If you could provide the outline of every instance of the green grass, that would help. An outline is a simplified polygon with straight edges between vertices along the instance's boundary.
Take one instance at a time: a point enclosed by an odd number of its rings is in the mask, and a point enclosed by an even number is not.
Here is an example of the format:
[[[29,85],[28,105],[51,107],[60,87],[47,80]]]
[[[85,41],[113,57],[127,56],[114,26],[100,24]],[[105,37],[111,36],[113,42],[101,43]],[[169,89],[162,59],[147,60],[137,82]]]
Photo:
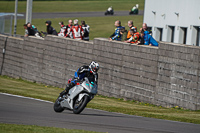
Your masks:
[[[86,22],[90,27],[90,40],[92,40],[95,38],[100,37],[109,38],[110,35],[114,32],[115,28],[114,23],[116,20],[120,20],[122,22],[122,26],[125,26],[127,30],[128,28],[127,22],[130,20],[132,20],[134,21],[134,25],[139,28],[142,27],[143,17],[144,16],[139,16],[135,15],[137,16],[115,16],[97,17],[85,17],[77,18],[80,23],[81,20],[85,20]],[[45,22],[47,20],[51,20],[52,22],[52,26],[58,31],[60,30],[59,21],[63,21],[66,24],[68,24],[68,20],[71,19],[73,20],[76,19],[76,18],[57,18],[53,19],[33,19],[31,23],[37,27],[39,31],[46,31],[46,27]],[[23,25],[25,22],[26,21],[22,19],[18,19],[17,24],[17,34],[22,35],[24,35],[25,29],[24,31]]]
[[[200,111],[196,111],[186,110],[178,107],[172,108],[166,108],[149,104],[136,101],[125,101],[122,99],[111,98],[98,95],[86,106],[89,108],[104,110],[111,112],[115,112],[127,114],[154,118],[178,121],[191,123],[200,124]],[[19,79],[13,79],[8,77],[2,76],[0,76],[0,92],[8,93],[25,96],[46,100],[54,102],[58,95],[63,89],[34,83],[27,81],[26,81]]]
[[[32,11],[35,12],[71,12],[90,11],[105,11],[109,6],[113,6],[114,10],[130,10],[135,4],[139,4],[139,9],[142,10],[144,9],[144,0],[103,0],[95,1],[33,1],[33,6]],[[15,1],[0,1],[0,12],[14,12],[15,10]],[[26,11],[26,1],[18,1],[18,13],[25,13]]]
[[[82,130],[68,129],[63,128],[47,127],[42,127],[34,125],[22,125],[10,124],[6,124],[0,123],[0,132],[3,133],[99,133],[101,132],[86,131]]]

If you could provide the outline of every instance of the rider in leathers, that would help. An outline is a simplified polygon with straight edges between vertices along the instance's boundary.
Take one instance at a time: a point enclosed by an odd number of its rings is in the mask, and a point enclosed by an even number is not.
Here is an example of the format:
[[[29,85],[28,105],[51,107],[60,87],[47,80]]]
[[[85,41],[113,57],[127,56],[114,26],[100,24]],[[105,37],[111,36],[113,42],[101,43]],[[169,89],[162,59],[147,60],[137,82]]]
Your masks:
[[[62,93],[61,91],[60,96],[62,96],[68,93],[70,89],[76,85],[76,82],[81,80],[85,78],[83,77],[87,77],[91,83],[92,82],[93,82],[97,84],[98,80],[98,74],[97,72],[99,68],[99,64],[97,62],[93,61],[92,61],[89,66],[85,65],[80,67],[77,71],[78,72],[75,72],[73,81],[70,82],[72,83],[67,84],[66,88]]]

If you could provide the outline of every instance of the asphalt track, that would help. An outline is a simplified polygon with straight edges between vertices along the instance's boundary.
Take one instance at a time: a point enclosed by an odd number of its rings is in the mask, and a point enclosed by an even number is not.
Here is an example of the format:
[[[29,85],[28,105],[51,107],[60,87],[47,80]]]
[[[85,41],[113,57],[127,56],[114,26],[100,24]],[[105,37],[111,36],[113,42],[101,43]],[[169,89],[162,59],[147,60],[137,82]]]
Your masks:
[[[66,110],[61,113],[55,113],[53,109],[53,103],[45,101],[41,101],[33,99],[30,99],[22,97],[18,97],[1,93],[0,94],[0,123],[22,124],[27,125],[34,125],[43,126],[64,128],[73,129],[81,129],[85,130],[102,132],[115,133],[199,133],[200,129],[200,125],[196,124],[187,123],[170,121],[150,118],[141,117],[121,114],[117,113],[113,113],[99,110],[90,109],[86,108],[81,114],[77,115],[74,114],[70,111]]]
[[[76,17],[74,18],[78,17],[76,18],[83,17],[101,17],[105,16],[104,14],[105,12],[100,11],[98,12],[71,12],[55,13],[32,13],[32,19],[43,18],[69,18]],[[129,16],[129,15],[129,11],[115,11],[113,16]],[[139,15],[143,15],[144,13],[143,9],[142,11],[141,9],[138,14]],[[24,19],[26,18],[26,14],[25,13],[21,13],[24,14],[24,17],[17,17],[20,19]],[[112,15],[108,15],[106,16],[110,16]],[[130,16],[134,16],[132,15],[130,15]]]

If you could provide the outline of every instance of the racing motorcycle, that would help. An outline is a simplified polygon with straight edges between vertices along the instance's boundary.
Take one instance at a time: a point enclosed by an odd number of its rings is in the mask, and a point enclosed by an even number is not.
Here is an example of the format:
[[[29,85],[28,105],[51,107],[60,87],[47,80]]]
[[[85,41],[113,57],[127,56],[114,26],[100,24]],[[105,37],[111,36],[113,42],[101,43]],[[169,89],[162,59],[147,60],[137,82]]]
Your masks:
[[[113,15],[114,14],[114,10],[108,11],[108,9],[105,13],[105,15]]]
[[[64,95],[61,97],[59,96],[56,100],[54,104],[54,111],[57,112],[61,112],[65,110],[65,109],[73,111],[74,114],[80,114],[84,109],[89,102],[90,101],[92,100],[97,93],[97,91],[98,87],[96,83],[92,82],[91,83],[87,77],[85,77],[84,80],[80,81],[77,82],[76,85],[69,90],[68,94]]]

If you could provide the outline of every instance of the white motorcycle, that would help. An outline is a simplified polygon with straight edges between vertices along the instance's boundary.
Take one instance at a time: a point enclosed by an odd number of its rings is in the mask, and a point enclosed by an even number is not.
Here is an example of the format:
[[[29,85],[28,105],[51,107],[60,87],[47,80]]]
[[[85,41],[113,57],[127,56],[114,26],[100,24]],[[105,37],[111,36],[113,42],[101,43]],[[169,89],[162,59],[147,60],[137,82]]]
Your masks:
[[[72,88],[70,89],[68,94],[62,96],[57,98],[54,104],[54,111],[57,112],[61,112],[65,110],[66,109],[73,111],[74,114],[80,114],[84,109],[89,101],[91,101],[97,93],[97,91],[98,87],[96,83],[92,82],[90,82],[88,78],[84,78],[84,80],[76,83],[76,85]]]

